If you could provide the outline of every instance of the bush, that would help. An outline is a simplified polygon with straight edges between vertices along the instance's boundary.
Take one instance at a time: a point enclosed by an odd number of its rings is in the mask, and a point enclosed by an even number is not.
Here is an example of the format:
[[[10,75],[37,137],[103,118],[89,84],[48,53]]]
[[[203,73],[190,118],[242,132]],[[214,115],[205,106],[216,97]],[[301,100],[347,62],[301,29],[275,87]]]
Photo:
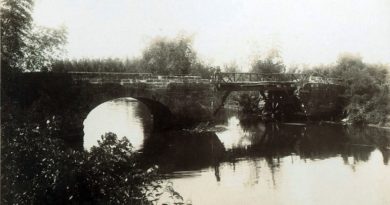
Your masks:
[[[129,141],[125,138],[119,140],[114,133],[109,133],[103,136],[98,146],[93,147],[90,151],[76,151],[68,149],[64,146],[62,141],[57,138],[53,138],[58,130],[49,120],[46,127],[39,127],[32,123],[26,123],[19,127],[15,126],[11,123],[4,123],[2,129],[2,149],[3,153],[2,160],[2,204],[81,204],[85,203],[92,204],[148,204],[157,199],[161,195],[162,183],[155,166],[146,170],[137,160],[138,156],[133,150]]]
[[[348,54],[343,54],[339,59],[335,65],[320,66],[306,72],[317,76],[339,78],[344,80],[346,88],[344,95],[348,103],[345,108],[349,121],[354,124],[365,124],[369,123],[381,125],[388,123],[388,117],[390,113],[390,100],[388,70],[388,66],[377,64],[370,64],[364,63],[361,57]]]
[[[384,124],[386,120],[386,116],[390,113],[389,105],[390,99],[389,90],[386,84],[388,82],[387,69],[384,65],[373,65],[364,63],[360,57],[345,55],[346,56],[341,56],[337,64],[331,72],[330,75],[340,77],[345,80],[347,88],[345,94],[349,101],[349,104],[346,108],[350,121],[355,124],[364,124],[368,123],[379,124]]]

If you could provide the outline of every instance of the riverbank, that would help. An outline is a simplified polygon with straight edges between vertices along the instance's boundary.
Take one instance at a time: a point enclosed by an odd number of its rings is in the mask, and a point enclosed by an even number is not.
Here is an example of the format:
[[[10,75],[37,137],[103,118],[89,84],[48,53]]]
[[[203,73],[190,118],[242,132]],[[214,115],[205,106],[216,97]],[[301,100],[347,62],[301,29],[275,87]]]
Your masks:
[[[335,121],[320,121],[317,123],[322,124],[322,123],[329,124],[336,124],[348,126],[358,126],[356,125],[352,125],[354,124],[349,122]],[[390,125],[382,125],[367,123],[369,124],[359,125],[359,127],[370,127],[382,129],[390,130]]]

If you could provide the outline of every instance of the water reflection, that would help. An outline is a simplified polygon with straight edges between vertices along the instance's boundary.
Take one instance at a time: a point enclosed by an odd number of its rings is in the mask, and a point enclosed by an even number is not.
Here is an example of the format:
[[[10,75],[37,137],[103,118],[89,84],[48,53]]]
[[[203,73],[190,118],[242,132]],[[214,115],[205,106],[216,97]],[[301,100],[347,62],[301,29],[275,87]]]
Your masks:
[[[388,130],[373,128],[360,128],[333,124],[269,123],[244,118],[235,112],[222,112],[217,118],[214,126],[202,131],[180,130],[161,132],[150,132],[151,118],[145,107],[133,101],[104,103],[93,111],[85,122],[86,142],[95,140],[91,136],[109,131],[115,132],[120,136],[125,136],[143,152],[143,163],[148,164],[158,164],[169,180],[173,181],[175,189],[186,199],[196,204],[355,204],[390,204],[390,169],[388,165],[390,156],[390,135]]]
[[[144,160],[145,163],[154,164],[158,164],[165,173],[170,173],[174,171],[181,171],[196,170],[205,167],[212,166],[222,160],[225,150],[220,140],[214,132],[195,132],[183,130],[179,131],[171,131],[160,133],[154,133],[149,139],[145,141],[143,152]]]
[[[100,137],[106,133],[111,132],[115,133],[120,138],[125,136],[129,138],[132,144],[136,149],[140,149],[143,144],[144,138],[149,138],[152,121],[149,112],[146,106],[134,99],[130,98],[122,98],[119,99],[103,103],[90,112],[84,122],[84,148],[88,149],[94,145],[97,145],[97,140],[100,140]]]
[[[376,149],[379,149],[383,156],[383,163],[388,165],[389,157],[390,134],[387,130],[367,127],[363,128],[330,124],[313,124],[285,123],[281,124],[269,123],[266,124],[260,121],[243,121],[238,119],[238,117],[231,117],[226,125],[226,130],[216,133],[224,145],[235,158],[242,157],[258,157],[273,158],[277,159],[284,156],[297,155],[302,159],[309,159],[313,160],[324,159],[337,156],[341,156],[344,159],[352,156],[356,162],[369,160],[370,153]]]

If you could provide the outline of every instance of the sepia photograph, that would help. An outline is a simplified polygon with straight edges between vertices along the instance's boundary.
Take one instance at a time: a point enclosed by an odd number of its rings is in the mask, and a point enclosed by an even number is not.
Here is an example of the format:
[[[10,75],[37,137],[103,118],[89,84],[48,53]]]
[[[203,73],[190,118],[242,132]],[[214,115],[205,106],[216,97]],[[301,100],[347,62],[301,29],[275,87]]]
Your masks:
[[[390,205],[390,0],[113,0],[0,0],[1,90],[1,152],[0,203],[4,205],[44,204],[120,205]]]

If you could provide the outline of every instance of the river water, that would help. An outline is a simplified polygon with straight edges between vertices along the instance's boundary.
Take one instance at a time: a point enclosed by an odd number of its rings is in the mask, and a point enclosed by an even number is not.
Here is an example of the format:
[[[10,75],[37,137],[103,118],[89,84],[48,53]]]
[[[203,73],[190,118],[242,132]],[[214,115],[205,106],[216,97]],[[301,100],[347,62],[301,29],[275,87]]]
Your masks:
[[[152,116],[144,105],[133,99],[120,99],[102,104],[91,111],[84,123],[84,147],[87,149],[96,144],[102,134],[109,132],[115,133],[120,137],[126,136],[137,150],[144,153],[145,163],[158,164],[168,181],[172,182],[174,189],[182,195],[185,202],[198,205],[217,204],[298,204],[341,204],[365,205],[369,204],[390,205],[390,135],[388,130],[373,128],[359,128],[334,124],[304,123],[266,123],[248,119],[233,111],[221,111],[213,125],[201,125],[195,129],[160,132],[152,132]]]

